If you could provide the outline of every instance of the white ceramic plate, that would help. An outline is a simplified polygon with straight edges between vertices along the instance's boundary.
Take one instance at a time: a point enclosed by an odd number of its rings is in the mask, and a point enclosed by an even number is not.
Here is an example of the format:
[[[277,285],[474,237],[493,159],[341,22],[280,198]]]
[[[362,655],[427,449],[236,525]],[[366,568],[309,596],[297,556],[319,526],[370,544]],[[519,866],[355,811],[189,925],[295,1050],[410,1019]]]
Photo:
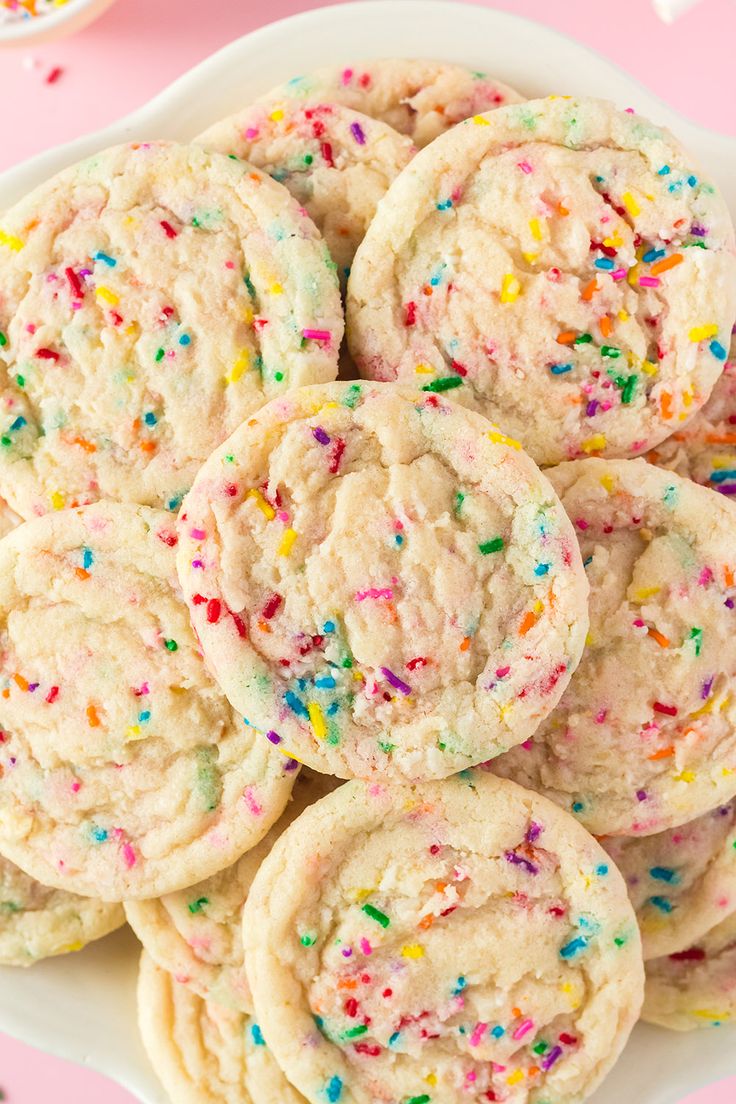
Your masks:
[[[389,55],[438,57],[485,69],[531,96],[556,93],[604,96],[673,128],[718,182],[736,214],[736,139],[710,132],[680,117],[629,77],[591,51],[546,28],[509,14],[437,0],[369,0],[310,12],[264,28],[237,41],[188,73],[143,109],[105,130],[44,154],[0,176],[0,209],[8,206],[55,171],[106,146],[123,141],[162,138],[186,140],[278,82],[317,66]],[[129,931],[113,935],[77,955],[40,963],[27,972],[0,967],[0,1029],[42,1049],[100,1070],[127,1087],[145,1104],[165,1104],[165,1097],[149,1068],[137,1036],[134,995],[137,948]],[[736,1028],[678,1035],[642,1025],[637,1028],[622,1060],[590,1104],[678,1104],[689,1092],[736,1073]]]

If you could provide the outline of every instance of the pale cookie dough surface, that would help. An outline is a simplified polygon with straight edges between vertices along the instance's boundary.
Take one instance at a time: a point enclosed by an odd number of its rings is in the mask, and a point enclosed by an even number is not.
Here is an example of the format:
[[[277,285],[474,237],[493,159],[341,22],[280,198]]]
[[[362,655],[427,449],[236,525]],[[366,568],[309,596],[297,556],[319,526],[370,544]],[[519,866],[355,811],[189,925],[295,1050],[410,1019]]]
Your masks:
[[[452,398],[485,414],[518,439],[539,464],[552,464],[595,452],[618,456],[641,454],[668,435],[705,402],[723,368],[736,311],[736,260],[732,222],[722,198],[671,136],[640,117],[616,110],[605,101],[552,98],[508,107],[466,121],[419,153],[391,186],[356,256],[349,281],[347,311],[350,347],[362,376],[451,391]]]
[[[557,710],[541,725],[533,740],[495,762],[494,770],[557,800],[597,835],[649,835],[682,824],[727,801],[736,793],[736,633],[736,514],[728,502],[704,488],[640,460],[587,460],[561,465],[548,473],[576,529],[590,585],[590,630],[583,658]]]
[[[322,233],[342,280],[346,279],[355,253],[374,215],[378,203],[395,177],[410,161],[416,150],[411,140],[386,124],[339,104],[315,100],[303,103],[277,97],[267,103],[258,103],[216,124],[198,137],[195,142],[210,150],[236,156],[257,166],[285,186],[306,210]]]
[[[731,801],[684,825],[646,837],[610,837],[600,841],[623,875],[639,921],[645,960],[682,951],[736,909],[736,801]]]
[[[646,970],[645,1000],[642,1015],[643,1020],[675,1030],[682,1031],[736,1023],[736,911],[704,936],[696,945],[681,953],[648,962]]]
[[[141,959],[138,986],[138,1016],[142,1041],[155,1072],[169,1096],[172,1104],[306,1104],[299,1093],[288,1083],[266,1046],[258,1024],[244,1015],[204,1000],[164,971],[144,952]]]
[[[291,800],[282,816],[260,843],[245,853],[234,865],[191,887],[153,900],[127,902],[125,908],[128,921],[154,961],[202,998],[245,1012],[252,1012],[252,1001],[244,968],[242,940],[242,910],[255,874],[284,829],[311,804],[328,793],[337,783],[323,775],[302,773],[297,779]]]
[[[79,510],[48,515],[20,527],[0,543],[0,852],[46,885],[109,900],[150,897],[188,885],[221,870],[261,840],[286,806],[297,764],[276,753],[234,713],[206,670],[176,582],[173,519],[163,511],[103,502]]]
[[[723,375],[719,378],[705,406],[677,432],[648,453],[646,458],[656,465],[675,471],[734,500],[736,493],[736,338],[733,338]]]
[[[498,754],[530,735],[558,701],[581,654],[587,623],[587,586],[573,530],[548,482],[519,447],[482,418],[439,397],[380,384],[348,383],[303,389],[270,404],[233,435],[202,469],[180,513],[178,571],[209,666],[233,705],[276,746],[318,770],[344,777],[439,778]]]
[[[5,500],[0,497],[0,538],[5,536],[20,524],[22,519],[10,507]]]
[[[103,498],[135,502],[176,510],[201,463],[222,440],[266,400],[296,385],[334,380],[343,321],[334,265],[315,226],[285,189],[255,167],[193,147],[151,143],[113,148],[60,173],[0,217],[0,491],[23,517]]]
[[[481,772],[467,772],[443,782],[388,789],[379,783],[350,782],[306,812],[281,838],[256,877],[243,917],[247,967],[260,1026],[283,1071],[312,1104],[396,1104],[419,1100],[427,1104],[473,1104],[495,1099],[517,1104],[574,1104],[587,1098],[618,1056],[638,1015],[642,997],[643,972],[639,934],[622,879],[602,849],[574,820],[543,798]]]
[[[122,925],[125,920],[122,906],[78,896],[42,885],[24,873],[12,863],[0,856],[0,965],[28,966],[41,959],[80,950],[88,943],[104,936]]]
[[[264,102],[283,97],[299,101],[317,98],[340,104],[383,121],[421,147],[460,121],[478,113],[521,101],[523,97],[509,86],[483,73],[470,70],[465,67],[426,59],[393,59],[389,58],[322,68],[305,75],[296,77],[260,98]]]

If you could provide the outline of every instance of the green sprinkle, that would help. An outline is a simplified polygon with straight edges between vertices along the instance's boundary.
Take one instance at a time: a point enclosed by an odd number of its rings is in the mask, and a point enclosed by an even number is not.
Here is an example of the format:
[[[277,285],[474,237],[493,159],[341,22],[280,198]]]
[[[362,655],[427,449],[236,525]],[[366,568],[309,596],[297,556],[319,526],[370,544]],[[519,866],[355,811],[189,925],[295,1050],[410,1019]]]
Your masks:
[[[234,455],[230,453],[225,456],[225,462],[230,463],[230,464],[234,463]]]
[[[317,941],[317,936],[313,934],[309,933],[305,933],[300,937],[300,941],[301,945],[305,947],[309,947],[314,946]]]
[[[8,342],[7,336],[0,330],[0,348],[6,346]]]
[[[627,378],[622,393],[622,404],[629,404],[633,397],[638,381],[636,376],[632,375]]]
[[[197,750],[197,767],[196,780],[197,788],[202,798],[207,812],[212,812],[219,807],[222,795],[222,783],[221,776],[214,759],[212,749],[200,746]]]
[[[533,1048],[532,1048],[534,1053],[540,1055],[544,1054],[548,1048],[548,1044],[544,1041],[540,1041],[539,1043],[535,1044]]]
[[[341,662],[341,667],[349,669],[353,667],[353,658],[350,656],[346,656]]]
[[[195,215],[192,220],[192,226],[196,227],[200,227],[200,222],[198,218]]]
[[[405,1104],[430,1104],[432,1098],[426,1094],[421,1095],[413,1097],[406,1099]]]
[[[380,924],[385,930],[390,924],[390,920],[388,916],[370,904],[366,904],[362,906],[362,910],[366,915]]]
[[[627,941],[625,937],[614,937],[614,942],[617,947],[620,947],[625,945]]]
[[[344,1039],[350,1039],[358,1037],[366,1033],[369,1027],[365,1024],[361,1024],[349,1029],[342,1033],[341,1038]]]
[[[695,627],[690,630],[689,639],[694,642],[695,653],[696,657],[701,654],[702,644],[703,630]]]
[[[308,165],[312,164],[314,159],[312,154],[306,154],[304,157],[304,163]]]
[[[6,434],[0,437],[0,444],[5,447],[9,447],[12,443],[12,439]]]
[[[601,356],[612,359],[616,359],[621,356],[621,351],[619,348],[611,346],[603,345],[600,349]]]
[[[248,273],[244,274],[244,283],[249,294],[251,298],[256,299],[256,291]]]
[[[284,377],[284,373],[280,371],[278,371],[274,373],[274,377],[277,382],[279,382],[283,381]]]
[[[16,382],[20,388],[24,388],[26,381],[24,376],[20,374],[16,376]]]
[[[167,650],[173,653],[178,650],[178,645],[176,641],[172,639],[166,639],[165,642],[165,646]]]
[[[669,485],[666,489],[663,496],[663,501],[666,506],[671,509],[674,509],[678,499],[678,493],[677,488],[673,485]]]
[[[504,541],[502,537],[497,537],[478,545],[479,551],[484,555],[501,551],[504,547]]]
[[[165,355],[165,351],[163,348],[159,348],[155,355],[155,362],[159,362],[163,359]]]
[[[395,751],[396,745],[386,742],[382,741],[378,741],[379,749],[386,754],[391,754],[394,749]]]
[[[188,908],[189,912],[193,915],[200,913],[205,906],[209,904],[209,898],[203,896],[189,903]]]
[[[455,503],[454,510],[456,514],[459,514],[465,499],[465,494],[461,492],[457,492],[455,498]]]
[[[431,392],[435,393],[442,392],[461,386],[463,382],[461,378],[457,376],[451,377],[441,377],[424,386],[422,390],[426,392]]]
[[[593,339],[591,333],[580,333],[574,340],[573,344],[575,345],[592,343]]]
[[[360,399],[361,393],[361,387],[357,384],[353,384],[347,391],[343,400],[343,404],[350,409],[354,409]]]

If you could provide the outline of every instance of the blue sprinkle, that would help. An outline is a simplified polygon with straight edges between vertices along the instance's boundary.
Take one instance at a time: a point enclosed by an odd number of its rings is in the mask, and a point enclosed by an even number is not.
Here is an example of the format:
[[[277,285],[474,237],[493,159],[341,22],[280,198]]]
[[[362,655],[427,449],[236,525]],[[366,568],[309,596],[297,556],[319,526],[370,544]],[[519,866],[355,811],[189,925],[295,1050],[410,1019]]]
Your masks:
[[[83,548],[82,565],[85,570],[89,570],[94,562],[94,557],[92,552],[89,548],[85,547]]]
[[[157,424],[157,418],[154,412],[146,412],[143,419],[146,425],[153,426]]]
[[[265,1046],[265,1041],[259,1025],[254,1023],[251,1027],[251,1034],[253,1041],[256,1046]]]
[[[139,723],[145,723],[150,720],[151,714],[150,710],[145,710],[139,713],[138,718]]]
[[[593,559],[593,555],[589,555],[583,562],[583,566],[586,568],[592,563]]]
[[[687,179],[687,183],[692,187],[696,186],[698,182],[697,177],[691,174]]]
[[[184,333],[180,336],[179,341],[180,346],[188,346],[191,342],[191,338],[189,334]]]
[[[403,535],[399,534],[395,534],[395,541],[396,545],[400,547],[404,543],[404,539]]]
[[[20,429],[27,424],[26,418],[22,416],[18,416],[13,422],[10,427],[10,431],[15,431]]]
[[[457,996],[466,988],[467,984],[466,978],[463,976],[457,977],[456,986],[453,992],[453,996]]]
[[[326,710],[326,714],[329,716],[333,716],[338,712],[339,706],[339,702],[332,702]]]
[[[736,480],[736,469],[721,469],[712,473],[709,480],[714,483],[730,482],[732,480]]]
[[[183,494],[173,496],[167,503],[167,509],[170,511],[177,510],[180,506],[183,498]]]
[[[502,1037],[505,1033],[505,1029],[498,1025],[491,1029],[490,1033],[494,1038],[498,1039]]]
[[[336,627],[334,621],[329,620],[324,623],[322,631],[326,634],[333,633]]]
[[[284,698],[286,703],[295,714],[309,720],[309,714],[307,709],[301,700],[291,691],[286,691]]]
[[[671,168],[669,165],[665,165],[656,173],[661,176],[665,176],[671,174]]]
[[[673,906],[667,897],[655,896],[649,899],[649,903],[653,905],[662,912],[667,914],[673,912]]]
[[[607,257],[603,257],[595,260],[594,264],[597,269],[606,270],[612,270],[615,266],[614,261]]]
[[[108,833],[105,829],[97,827],[93,827],[91,830],[91,835],[95,842],[101,843],[106,841],[108,837]]]
[[[446,199],[448,200],[441,201],[436,204],[436,208],[440,211],[444,211],[449,209],[453,207],[453,202],[451,198]]]
[[[547,575],[549,571],[550,565],[549,563],[539,563],[534,569],[534,574],[539,577]]]
[[[653,248],[644,253],[642,260],[646,263],[651,263],[662,258],[666,255],[666,251],[663,249],[657,249]]]
[[[578,936],[560,949],[560,957],[566,960],[573,958],[586,949],[588,945],[587,939],[582,936]]]
[[[668,185],[668,191],[671,193],[675,193],[681,191],[683,187],[683,180],[678,180]]]
[[[609,872],[609,866],[606,864],[601,864],[596,867],[596,874],[599,876],[606,876]]]
[[[394,1032],[390,1037],[388,1041],[388,1046],[393,1046],[398,1040],[400,1036],[400,1032]]]
[[[335,1074],[330,1080],[326,1088],[327,1100],[332,1104],[337,1104],[342,1095],[343,1081]]]
[[[554,375],[561,375],[572,370],[573,365],[569,363],[560,363],[556,364],[550,365],[550,372]]]
[[[96,260],[101,261],[109,267],[114,267],[118,264],[116,260],[103,252],[99,251],[93,254],[93,259]]]
[[[663,502],[669,509],[674,509],[677,503],[678,497],[678,493],[677,489],[674,485],[670,485],[665,490],[663,497]]]
[[[315,687],[321,689],[333,689],[336,685],[336,680],[331,676],[327,675],[316,679],[314,683]]]
[[[572,804],[572,808],[573,812],[577,813],[581,812],[584,808],[584,803],[577,801]]]
[[[679,884],[680,878],[676,871],[670,868],[654,866],[649,870],[649,874],[653,879],[666,882],[672,884]]]
[[[709,348],[713,356],[720,361],[725,361],[727,356],[727,351],[719,341],[714,340],[709,343]]]

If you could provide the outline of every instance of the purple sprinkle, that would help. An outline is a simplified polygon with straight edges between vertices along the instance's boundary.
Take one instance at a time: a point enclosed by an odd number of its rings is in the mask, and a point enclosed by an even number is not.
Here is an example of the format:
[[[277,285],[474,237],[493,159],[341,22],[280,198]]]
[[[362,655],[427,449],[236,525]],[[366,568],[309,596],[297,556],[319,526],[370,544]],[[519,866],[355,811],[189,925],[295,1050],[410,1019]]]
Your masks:
[[[341,952],[344,958],[349,958],[353,955],[353,951],[351,946],[347,948],[343,948]]]
[[[724,603],[724,604],[727,608],[732,609],[734,608],[734,601],[730,598],[728,598]]]
[[[714,488],[722,494],[727,495],[731,495],[736,494],[736,483],[723,483],[718,485]]]
[[[30,693],[34,692],[38,688],[40,684],[36,682],[34,683],[29,684],[28,689]]]
[[[701,237],[705,237],[708,232],[707,228],[700,225],[693,224],[691,227],[690,232],[693,236]]]
[[[402,680],[389,669],[385,667],[381,667],[380,670],[387,681],[396,689],[406,696],[411,694],[411,687]]]
[[[357,143],[361,146],[365,144],[365,135],[360,123],[356,122],[351,123],[350,130]]]
[[[536,875],[539,871],[538,866],[521,856],[512,851],[507,851],[505,854],[506,861],[512,864],[522,866],[529,874]]]
[[[297,760],[293,759],[287,758],[286,762],[284,766],[284,771],[289,772],[299,769],[299,764]]]
[[[597,400],[592,400],[587,403],[586,409],[586,417],[593,417],[595,414],[599,404]]]
[[[711,676],[710,678],[703,682],[701,689],[701,699],[706,700],[710,695],[714,680],[714,676]]]
[[[331,439],[324,429],[318,426],[312,432],[314,437],[320,444],[325,445],[329,444]]]
[[[535,822],[531,822],[525,837],[527,842],[532,843],[538,839],[542,832],[542,826]]]
[[[273,744],[277,745],[281,743],[281,738],[274,730],[269,730],[266,734],[267,739]]]
[[[648,796],[647,792],[643,790],[637,790],[636,793],[637,800],[641,802],[647,800]]]
[[[555,1045],[552,1049],[541,1061],[541,1066],[544,1071],[548,1071],[558,1060],[562,1054],[562,1049],[559,1045]]]

